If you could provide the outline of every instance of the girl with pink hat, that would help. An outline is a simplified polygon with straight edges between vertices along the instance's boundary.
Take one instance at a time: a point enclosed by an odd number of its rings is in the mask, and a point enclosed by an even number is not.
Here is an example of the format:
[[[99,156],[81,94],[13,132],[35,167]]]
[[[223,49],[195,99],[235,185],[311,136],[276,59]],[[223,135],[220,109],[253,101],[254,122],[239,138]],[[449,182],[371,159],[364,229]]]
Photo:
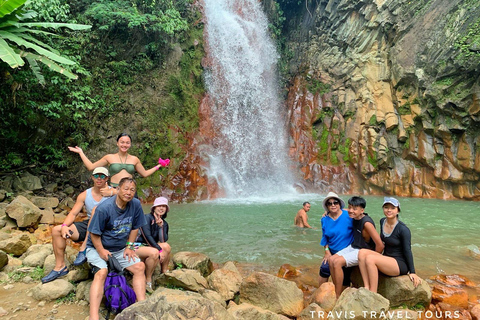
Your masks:
[[[146,270],[146,279],[147,283],[146,288],[149,293],[153,292],[152,283],[152,276],[156,266],[159,262],[161,265],[161,272],[164,273],[168,271],[169,257],[171,250],[171,246],[167,243],[169,227],[167,222],[165,219],[169,210],[168,200],[164,197],[158,197],[155,200],[151,208],[151,212],[145,216],[147,224],[140,228],[136,241],[139,246],[135,253],[145,262]],[[152,250],[156,250],[155,254],[152,254]]]

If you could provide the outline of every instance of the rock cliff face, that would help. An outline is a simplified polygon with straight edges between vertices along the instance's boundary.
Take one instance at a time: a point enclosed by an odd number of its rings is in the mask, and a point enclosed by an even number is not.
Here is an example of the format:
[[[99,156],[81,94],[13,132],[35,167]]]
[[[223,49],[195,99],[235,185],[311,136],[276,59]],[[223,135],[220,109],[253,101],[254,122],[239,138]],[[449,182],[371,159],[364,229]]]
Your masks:
[[[478,134],[480,127],[480,2],[452,0],[366,0],[360,1],[334,0],[306,1],[278,1],[286,15],[287,51],[295,57],[289,61],[291,79],[288,86],[287,108],[290,126],[290,153],[303,177],[305,190],[325,192],[330,189],[345,193],[382,194],[448,199],[480,199],[480,138]],[[272,1],[266,1],[266,6],[271,8]]]

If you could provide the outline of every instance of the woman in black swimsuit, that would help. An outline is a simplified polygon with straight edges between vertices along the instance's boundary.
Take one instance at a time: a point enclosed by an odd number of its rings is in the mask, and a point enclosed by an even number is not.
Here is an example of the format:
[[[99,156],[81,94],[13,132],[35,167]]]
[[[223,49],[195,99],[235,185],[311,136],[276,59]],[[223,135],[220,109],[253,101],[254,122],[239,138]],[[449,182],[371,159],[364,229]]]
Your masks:
[[[130,149],[132,141],[131,136],[125,133],[121,133],[117,138],[118,153],[112,154],[107,154],[99,160],[94,163],[91,162],[80,147],[68,147],[70,151],[74,152],[79,154],[84,164],[88,170],[92,170],[97,167],[105,166],[109,166],[110,180],[112,186],[116,187],[121,179],[125,177],[132,177],[136,170],[142,177],[148,177],[160,168],[164,162],[153,167],[153,168],[146,170],[141,163],[139,159],[135,156],[128,154],[128,150]],[[103,190],[106,192],[110,193],[110,190]],[[111,194],[102,194],[102,195],[106,196]],[[159,158],[159,164],[160,160],[165,161]]]
[[[416,288],[420,284],[421,280],[415,273],[412,251],[411,250],[411,234],[409,228],[402,222],[398,220],[398,214],[400,211],[400,205],[398,200],[394,198],[385,197],[383,207],[385,217],[380,220],[381,231],[380,236],[385,245],[383,255],[374,251],[365,249],[361,249],[359,253],[359,266],[364,284],[367,289],[373,292],[377,292],[378,286],[378,271],[389,276],[396,276],[408,274],[410,279]]]

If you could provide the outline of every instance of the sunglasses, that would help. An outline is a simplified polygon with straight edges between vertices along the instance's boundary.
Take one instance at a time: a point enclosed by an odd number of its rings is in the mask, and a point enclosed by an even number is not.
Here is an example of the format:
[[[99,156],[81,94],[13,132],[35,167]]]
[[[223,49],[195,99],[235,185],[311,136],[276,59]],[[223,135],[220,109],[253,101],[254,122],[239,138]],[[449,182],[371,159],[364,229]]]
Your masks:
[[[101,179],[105,179],[107,176],[103,174],[93,174],[93,177],[96,179],[100,178]]]
[[[334,201],[330,202],[331,201],[327,202],[327,206],[329,206],[338,205],[339,203],[339,201]]]

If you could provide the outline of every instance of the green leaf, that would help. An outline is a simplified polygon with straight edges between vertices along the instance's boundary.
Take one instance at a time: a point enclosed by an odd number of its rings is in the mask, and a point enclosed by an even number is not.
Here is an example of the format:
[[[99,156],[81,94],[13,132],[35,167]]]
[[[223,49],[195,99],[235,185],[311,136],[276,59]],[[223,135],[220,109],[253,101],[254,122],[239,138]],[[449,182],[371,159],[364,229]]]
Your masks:
[[[0,39],[0,59],[5,62],[9,64],[10,67],[15,68],[20,67],[18,66],[23,66],[25,62],[23,60],[10,46],[6,41],[1,38]]]
[[[34,50],[38,53],[47,57],[48,58],[57,62],[69,65],[74,65],[74,62],[66,58],[60,56],[37,45],[29,42],[19,36],[23,36],[22,34],[18,34],[18,36],[13,33],[8,32],[0,30],[0,37],[11,41],[16,43],[17,45],[27,47],[25,48],[30,48]]]
[[[58,23],[38,22],[33,22],[31,23],[16,23],[17,28],[18,27],[37,27],[48,28],[52,28],[56,29],[64,27],[73,30],[87,30],[91,28],[93,26],[89,25],[78,24],[64,23]]]
[[[21,6],[27,1],[25,0],[0,0],[0,18],[11,13]]]
[[[38,80],[40,84],[44,85],[45,83],[45,79],[41,72],[40,68],[35,59],[30,55],[26,55],[25,58],[28,62],[30,66],[31,69]]]
[[[36,60],[37,61],[41,62],[47,66],[49,68],[54,71],[66,76],[71,79],[75,80],[79,77],[68,70],[60,66],[53,61],[43,56],[36,55],[32,53],[28,52],[23,52],[20,56],[27,58],[27,56]]]

